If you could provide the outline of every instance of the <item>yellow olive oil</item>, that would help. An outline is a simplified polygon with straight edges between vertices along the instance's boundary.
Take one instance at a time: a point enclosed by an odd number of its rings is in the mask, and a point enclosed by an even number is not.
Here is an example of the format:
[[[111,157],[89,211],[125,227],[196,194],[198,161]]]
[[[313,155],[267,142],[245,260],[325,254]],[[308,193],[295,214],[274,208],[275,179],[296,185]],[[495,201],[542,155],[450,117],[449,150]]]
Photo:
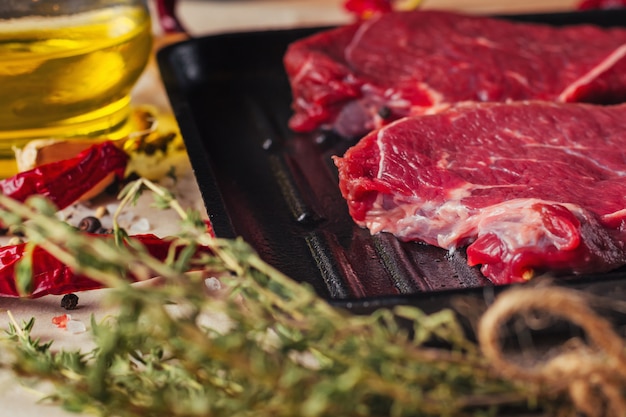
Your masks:
[[[0,20],[0,161],[14,158],[13,147],[20,147],[31,139],[109,136],[122,135],[130,113],[130,91],[147,64],[152,46],[150,19],[147,9],[128,6],[118,6],[64,17],[36,17]],[[6,168],[0,163],[0,177],[10,175]]]

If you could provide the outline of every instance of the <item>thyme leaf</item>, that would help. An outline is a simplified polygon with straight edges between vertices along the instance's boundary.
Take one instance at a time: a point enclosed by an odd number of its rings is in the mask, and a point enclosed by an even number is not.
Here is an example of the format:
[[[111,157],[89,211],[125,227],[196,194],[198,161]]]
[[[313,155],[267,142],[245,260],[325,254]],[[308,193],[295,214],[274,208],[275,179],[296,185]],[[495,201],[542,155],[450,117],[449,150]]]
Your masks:
[[[115,306],[117,313],[99,322],[93,317],[90,328],[97,348],[90,351],[52,351],[52,343],[30,338],[33,321],[20,325],[13,323],[1,343],[0,364],[24,377],[52,383],[55,389],[46,399],[69,410],[103,416],[134,417],[159,416],[396,416],[492,416],[500,406],[541,405],[537,389],[498,377],[472,340],[467,339],[451,311],[445,310],[430,316],[411,306],[380,310],[370,315],[354,315],[326,303],[308,285],[296,283],[263,261],[242,239],[227,240],[210,237],[197,213],[183,211],[171,194],[163,193],[154,185],[143,180],[129,185],[121,197],[120,210],[147,187],[180,214],[186,230],[174,246],[183,249],[160,263],[139,247],[109,244],[64,226],[46,209],[20,204],[0,195],[1,217],[23,225],[26,236],[46,236],[37,243],[78,271],[109,286],[106,302]],[[130,273],[144,275],[147,269],[161,276],[159,286],[133,286],[124,278]],[[191,257],[197,244],[209,247],[212,252],[198,259]],[[434,347],[428,344],[435,337],[446,342],[446,347]],[[220,290],[207,288],[207,278],[219,282]],[[412,323],[409,327],[400,324],[399,318]],[[20,284],[26,286],[29,280],[23,277]]]

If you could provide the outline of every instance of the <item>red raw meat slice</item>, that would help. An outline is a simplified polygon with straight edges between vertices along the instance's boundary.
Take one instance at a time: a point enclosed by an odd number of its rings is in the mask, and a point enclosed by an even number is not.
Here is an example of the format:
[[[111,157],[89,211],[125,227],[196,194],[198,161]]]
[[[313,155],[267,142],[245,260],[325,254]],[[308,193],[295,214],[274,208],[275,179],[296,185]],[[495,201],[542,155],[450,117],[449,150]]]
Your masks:
[[[514,100],[544,100],[562,102],[588,102],[602,104],[613,104],[626,100],[626,28],[606,29],[591,25],[558,27],[438,11],[413,11],[381,14],[366,21],[322,32],[291,44],[283,58],[292,89],[294,114],[289,125],[295,131],[306,132],[319,128],[336,130],[342,136],[356,136],[404,116],[436,113],[453,103],[466,101],[499,102]]]
[[[530,101],[510,103],[473,103],[451,108],[438,114],[401,119],[367,135],[335,161],[339,171],[339,185],[355,223],[370,229],[371,233],[390,232],[402,240],[423,242],[453,251],[466,245],[469,265],[480,265],[484,275],[497,284],[521,281],[545,272],[560,274],[579,274],[612,270],[626,263],[626,105],[603,106]]]

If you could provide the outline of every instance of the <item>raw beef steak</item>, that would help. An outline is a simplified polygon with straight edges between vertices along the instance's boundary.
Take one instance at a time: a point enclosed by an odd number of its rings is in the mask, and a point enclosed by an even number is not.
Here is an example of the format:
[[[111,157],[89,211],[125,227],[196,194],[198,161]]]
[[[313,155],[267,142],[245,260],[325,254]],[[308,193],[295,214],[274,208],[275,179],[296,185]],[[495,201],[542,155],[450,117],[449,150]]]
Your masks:
[[[451,250],[466,246],[469,265],[480,265],[484,275],[495,283],[509,283],[524,280],[545,272],[575,274],[609,271],[626,263],[626,105],[604,106],[529,101],[510,103],[478,103],[462,105],[436,114],[401,119],[367,135],[335,161],[339,171],[339,185],[353,219],[373,233],[390,232],[402,240],[423,242]]]
[[[283,58],[292,89],[294,114],[289,125],[295,131],[311,131],[318,128],[333,129],[343,136],[356,136],[403,116],[435,113],[453,103],[465,101],[498,102],[513,100],[545,100],[561,102],[589,102],[601,104],[612,104],[626,100],[626,28],[605,29],[590,25],[557,27],[435,11],[387,13],[363,22],[326,31],[291,44]]]

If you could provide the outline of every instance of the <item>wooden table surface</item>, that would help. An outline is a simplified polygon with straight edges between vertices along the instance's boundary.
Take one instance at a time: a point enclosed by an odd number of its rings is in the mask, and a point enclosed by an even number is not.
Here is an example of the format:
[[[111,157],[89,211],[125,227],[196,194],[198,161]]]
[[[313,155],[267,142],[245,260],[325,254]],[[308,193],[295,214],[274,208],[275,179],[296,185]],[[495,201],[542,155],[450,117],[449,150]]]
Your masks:
[[[205,34],[228,31],[235,31],[275,27],[291,27],[295,25],[316,25],[348,22],[352,17],[341,7],[345,0],[181,0],[178,10],[179,15],[193,34]],[[422,0],[421,7],[463,11],[471,13],[484,13],[488,14],[499,13],[549,12],[573,9],[578,2],[577,0],[526,0],[522,1],[504,0]]]

